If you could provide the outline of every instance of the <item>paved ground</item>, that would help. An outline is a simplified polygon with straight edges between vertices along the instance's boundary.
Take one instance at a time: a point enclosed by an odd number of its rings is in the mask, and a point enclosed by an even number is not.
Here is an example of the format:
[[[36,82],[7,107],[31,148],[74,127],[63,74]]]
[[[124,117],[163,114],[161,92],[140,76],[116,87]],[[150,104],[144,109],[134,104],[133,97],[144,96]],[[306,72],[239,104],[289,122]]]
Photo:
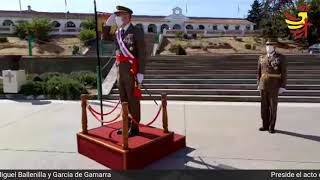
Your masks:
[[[146,167],[150,169],[182,169],[186,168],[219,169],[271,169],[275,168],[284,169],[320,169],[320,127],[320,104],[280,104],[277,127],[278,133],[274,135],[256,131],[260,125],[259,111],[260,107],[258,103],[191,102],[169,102],[169,125],[170,129],[187,136],[187,142],[188,148]],[[1,118],[0,123],[0,169],[104,169],[105,167],[81,155],[77,154],[75,134],[81,129],[80,116],[80,102],[46,101],[20,102],[1,100],[0,105]],[[156,108],[153,102],[143,102],[143,119],[148,120],[155,114]],[[91,117],[89,127],[99,125]]]

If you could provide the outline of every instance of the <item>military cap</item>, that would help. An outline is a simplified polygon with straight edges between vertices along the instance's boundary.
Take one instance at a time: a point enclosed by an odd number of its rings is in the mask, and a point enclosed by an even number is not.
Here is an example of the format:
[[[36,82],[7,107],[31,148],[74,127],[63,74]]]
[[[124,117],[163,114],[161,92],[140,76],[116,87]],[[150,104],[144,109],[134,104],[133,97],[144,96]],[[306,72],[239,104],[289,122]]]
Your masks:
[[[123,12],[126,13],[133,14],[133,11],[130,9],[126,7],[122,6],[117,6],[116,9],[118,9],[114,12],[115,14]]]

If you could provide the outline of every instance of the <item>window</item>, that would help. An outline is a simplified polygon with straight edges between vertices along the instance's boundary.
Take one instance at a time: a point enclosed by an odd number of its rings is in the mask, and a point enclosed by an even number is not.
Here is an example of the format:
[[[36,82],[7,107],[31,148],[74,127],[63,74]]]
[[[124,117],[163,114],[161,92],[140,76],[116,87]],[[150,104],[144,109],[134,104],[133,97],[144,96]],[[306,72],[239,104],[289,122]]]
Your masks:
[[[135,25],[138,29],[139,28],[143,30],[144,28],[143,24],[137,24]]]
[[[150,24],[148,27],[148,32],[151,33],[157,33],[157,26],[154,24]]]
[[[186,26],[186,29],[189,30],[193,30],[193,26],[189,24],[189,25]]]
[[[199,25],[199,30],[204,30],[205,28],[205,26],[203,25]]]
[[[235,28],[235,30],[240,30],[240,25],[236,25]]]
[[[165,28],[166,29],[168,30],[169,28],[170,27],[166,24],[162,24],[160,30],[161,28],[161,34]]]
[[[58,28],[62,25],[57,21],[53,21],[51,24],[51,27]]]
[[[181,29],[181,25],[177,24],[176,23],[173,27],[173,29],[181,30],[179,29]]]
[[[249,25],[247,25],[246,27],[246,31],[247,29],[248,31],[251,30],[251,26]]]
[[[14,25],[13,21],[9,20],[5,20],[2,24],[4,26],[10,26]]]
[[[229,30],[229,25],[225,25],[224,28],[225,30]]]
[[[69,28],[75,28],[76,26],[72,21],[68,21],[66,24],[66,27]]]
[[[212,29],[214,30],[218,30],[218,26],[217,25],[213,25]]]

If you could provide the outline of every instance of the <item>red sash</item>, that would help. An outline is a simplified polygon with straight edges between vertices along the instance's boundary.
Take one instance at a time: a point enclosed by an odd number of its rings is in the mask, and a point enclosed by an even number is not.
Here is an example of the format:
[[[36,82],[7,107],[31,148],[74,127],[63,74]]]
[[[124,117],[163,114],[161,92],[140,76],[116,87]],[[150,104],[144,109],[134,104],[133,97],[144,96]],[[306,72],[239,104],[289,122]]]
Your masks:
[[[117,54],[116,59],[119,62],[129,62],[131,64],[131,68],[130,70],[131,74],[135,76],[137,75],[138,67],[138,60],[134,58],[126,57],[118,55]]]
[[[136,78],[138,61],[137,59],[133,58],[126,57],[117,55],[116,58],[117,61],[120,62],[129,62],[131,65],[130,71],[132,75]],[[135,85],[135,86],[133,94],[136,98],[141,99],[143,98],[142,94],[141,89],[137,83],[135,79]]]

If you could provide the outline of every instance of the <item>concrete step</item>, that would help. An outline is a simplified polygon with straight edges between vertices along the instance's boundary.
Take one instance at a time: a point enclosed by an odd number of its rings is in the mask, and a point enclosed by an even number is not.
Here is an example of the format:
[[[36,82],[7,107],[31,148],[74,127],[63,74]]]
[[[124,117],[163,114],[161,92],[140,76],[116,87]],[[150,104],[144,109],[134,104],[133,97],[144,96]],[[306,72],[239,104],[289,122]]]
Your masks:
[[[196,62],[198,61],[192,62],[152,62],[148,61],[147,66],[217,66],[221,65],[230,66],[257,66],[258,64],[258,62],[236,62],[231,61],[229,62]],[[287,65],[290,66],[320,66],[320,60],[317,62],[287,62]]]
[[[234,96],[228,95],[230,96],[212,95],[168,95],[168,100],[185,101],[215,101],[236,102],[259,102],[260,100],[260,96]],[[308,103],[320,103],[320,97],[306,96],[279,96],[279,102],[283,102]],[[158,95],[154,95],[150,97],[149,95],[145,94],[143,94],[144,100],[160,100],[162,96]],[[115,94],[111,94],[111,95],[104,97],[104,98],[112,100],[117,100],[119,99],[119,95]]]
[[[231,70],[227,69],[221,70],[217,69],[213,70],[199,70],[199,69],[194,71],[188,70],[160,70],[152,69],[154,70],[146,69],[146,74],[152,75],[163,74],[190,74],[191,71],[194,74],[244,74],[257,73],[257,69],[245,70]],[[288,74],[320,74],[320,70],[294,70],[288,69]]]
[[[159,84],[149,83],[151,84],[144,83],[145,87],[149,89],[221,89],[240,90],[255,90],[257,89],[257,85],[255,84]],[[320,85],[312,85],[308,84],[302,85],[292,84],[288,84],[287,87],[288,90],[320,90]]]
[[[223,66],[221,65],[217,66],[177,66],[170,66],[166,67],[148,66],[147,65],[146,70],[186,70],[190,71],[215,70],[257,70],[257,66],[232,66],[232,67],[227,65]],[[320,66],[296,66],[292,67],[288,67],[288,70],[316,70],[320,71]]]
[[[259,96],[260,92],[257,90],[240,90],[220,89],[149,89],[148,91],[152,94],[159,94],[164,93],[172,95],[223,95],[230,95],[255,96]],[[282,96],[319,96],[320,98],[320,90],[289,90],[282,94]],[[110,92],[113,94],[119,94],[119,89],[114,89]],[[147,91],[143,89],[142,92],[145,94],[149,93]]]
[[[148,83],[159,84],[256,84],[258,80],[254,79],[145,79],[144,82],[148,84]],[[289,79],[286,81],[290,84],[316,84],[320,85],[320,79]]]
[[[214,74],[183,74],[185,75],[177,74],[168,74],[150,75],[146,74],[145,77],[147,79],[204,79],[208,78],[223,79],[255,79],[256,77],[256,73],[246,74],[216,74],[212,73]],[[320,79],[320,74],[306,74],[308,75],[302,74],[289,74],[288,77],[290,79],[312,79],[310,78]]]

